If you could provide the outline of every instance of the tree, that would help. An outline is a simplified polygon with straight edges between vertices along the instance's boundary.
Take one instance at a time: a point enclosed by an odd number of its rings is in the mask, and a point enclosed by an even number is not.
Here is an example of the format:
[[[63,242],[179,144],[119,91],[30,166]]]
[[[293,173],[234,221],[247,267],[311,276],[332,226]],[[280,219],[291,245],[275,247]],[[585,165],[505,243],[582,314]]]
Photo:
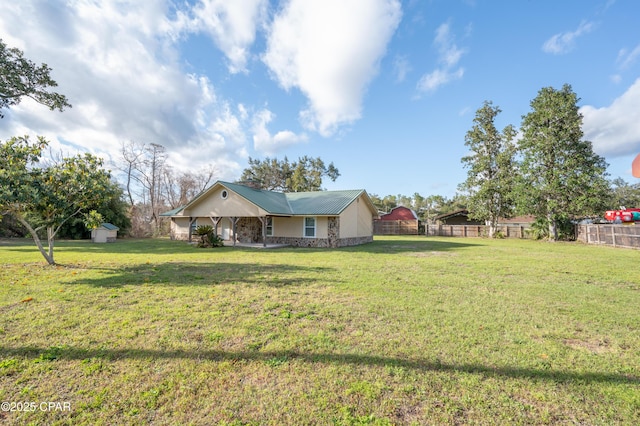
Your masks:
[[[619,177],[612,180],[611,183],[612,187],[611,200],[609,204],[609,209],[618,209],[622,207],[633,208],[640,207],[640,184],[630,184]]]
[[[0,215],[10,214],[28,230],[41,253],[50,265],[55,264],[54,255],[54,240],[62,226],[69,220],[80,215],[85,215],[85,219],[90,221],[89,225],[96,225],[101,219],[101,215],[88,211],[89,207],[100,203],[111,182],[109,173],[102,168],[102,160],[88,153],[67,158],[46,167],[39,165],[43,150],[49,144],[43,137],[39,137],[36,143],[30,143],[28,136],[13,138],[0,145]],[[48,250],[44,249],[39,233],[42,229],[46,231]]]
[[[446,197],[439,195],[431,195],[425,198],[424,197],[423,205],[420,209],[427,223],[431,224],[435,223],[435,219],[441,212],[442,207],[446,204]]]
[[[44,63],[39,66],[24,57],[23,52],[16,48],[9,48],[0,38],[0,118],[4,117],[2,109],[18,104],[23,97],[28,97],[53,110],[57,109],[61,111],[66,107],[71,107],[66,97],[55,92],[48,92],[48,88],[57,86],[57,84],[50,76],[51,69]]]
[[[321,158],[312,158],[305,156],[300,158],[296,162],[290,163],[286,156],[282,162],[276,158],[268,158],[261,160],[249,158],[249,167],[244,170],[240,180],[256,182],[262,189],[285,192],[294,192],[317,191],[322,190],[322,183],[324,176],[334,181],[341,175],[338,170],[331,162],[327,167]]]
[[[134,182],[139,182],[138,176],[136,173],[141,165],[144,152],[143,150],[143,146],[132,141],[126,143],[122,142],[120,156],[121,163],[118,164],[118,168],[125,174],[125,186],[127,197],[132,208],[135,204],[133,190]]]
[[[465,144],[471,151],[470,155],[463,157],[461,160],[468,172],[466,181],[459,186],[460,190],[468,192],[468,201],[469,217],[475,219],[484,221],[489,228],[489,237],[494,237],[499,218],[510,218],[513,214],[514,205],[513,196],[515,167],[515,146],[514,141],[516,132],[512,125],[507,125],[501,133],[497,130],[494,123],[496,117],[501,111],[499,107],[495,106],[489,101],[485,101],[482,107],[477,110],[473,127],[465,134]]]
[[[197,171],[191,171],[179,173],[174,172],[171,167],[166,167],[163,176],[163,184],[167,202],[172,209],[185,205],[207,187],[211,181],[216,171],[214,167],[210,165]]]
[[[558,240],[558,227],[561,222],[578,217],[600,214],[606,205],[609,192],[609,184],[606,178],[607,164],[603,158],[594,153],[591,142],[583,140],[582,118],[577,105],[579,98],[566,83],[561,90],[548,87],[541,89],[531,103],[532,111],[523,117],[522,136],[519,145],[523,157],[521,165],[522,179],[520,180],[518,192],[520,208],[523,212],[533,214],[548,225],[549,240]]]
[[[108,185],[105,188],[101,198],[95,204],[89,205],[85,210],[89,212],[93,211],[100,212],[101,222],[107,222],[119,227],[118,234],[127,234],[131,226],[131,220],[129,216],[129,206],[124,197],[123,191],[119,183],[112,178]],[[73,239],[90,238],[90,230],[87,226],[87,221],[83,214],[72,218],[65,223],[60,229],[57,235],[58,238],[68,238]]]

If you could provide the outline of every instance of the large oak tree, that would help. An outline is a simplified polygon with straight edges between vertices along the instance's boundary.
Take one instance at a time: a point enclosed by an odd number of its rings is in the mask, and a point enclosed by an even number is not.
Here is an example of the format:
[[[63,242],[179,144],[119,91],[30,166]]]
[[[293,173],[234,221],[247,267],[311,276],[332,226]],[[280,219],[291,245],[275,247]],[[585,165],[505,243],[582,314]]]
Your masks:
[[[532,111],[523,117],[522,134],[519,145],[522,156],[521,170],[522,176],[518,192],[523,211],[532,214],[548,225],[549,240],[558,240],[558,226],[564,220],[594,215],[601,215],[609,197],[609,184],[606,178],[607,162],[593,151],[592,143],[583,139],[582,118],[577,104],[579,99],[570,86],[566,84],[559,90],[549,87],[543,88],[531,102]]]

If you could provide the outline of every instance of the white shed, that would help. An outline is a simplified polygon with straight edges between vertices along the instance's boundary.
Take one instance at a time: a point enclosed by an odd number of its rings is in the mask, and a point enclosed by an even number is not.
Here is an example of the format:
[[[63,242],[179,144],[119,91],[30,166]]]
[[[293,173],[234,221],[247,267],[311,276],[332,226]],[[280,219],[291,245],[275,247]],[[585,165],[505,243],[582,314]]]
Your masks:
[[[96,243],[100,243],[115,242],[117,237],[117,232],[119,229],[118,227],[110,223],[102,223],[99,227],[92,230],[91,235],[92,242]]]

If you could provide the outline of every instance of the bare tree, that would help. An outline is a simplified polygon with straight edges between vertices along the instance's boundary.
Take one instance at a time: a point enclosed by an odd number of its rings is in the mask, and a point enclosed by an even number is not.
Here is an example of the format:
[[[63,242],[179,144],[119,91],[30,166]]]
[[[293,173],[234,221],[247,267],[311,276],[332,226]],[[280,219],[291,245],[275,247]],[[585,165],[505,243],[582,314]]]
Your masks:
[[[120,157],[122,163],[118,163],[116,166],[119,170],[123,172],[125,176],[125,191],[130,204],[133,207],[135,203],[133,195],[133,188],[134,182],[140,182],[138,171],[142,161],[144,153],[142,144],[132,141],[127,142],[123,142],[121,146]]]
[[[138,236],[146,236],[161,233],[162,223],[161,212],[184,205],[208,186],[215,173],[215,169],[211,164],[197,171],[177,172],[169,164],[169,158],[164,146],[154,143],[149,144],[130,141],[122,144],[119,160],[115,167],[122,172],[125,190],[130,206],[130,214],[132,222],[132,234]]]
[[[205,189],[209,184],[215,174],[215,169],[213,165],[209,165],[195,172],[192,171],[180,173],[176,173],[169,167],[165,168],[163,175],[164,182],[163,182],[167,201],[171,208],[176,208],[187,203]]]
[[[144,146],[144,157],[138,170],[140,174],[145,197],[148,197],[143,201],[150,206],[150,223],[153,223],[156,233],[159,229],[159,216],[161,208],[164,204],[162,198],[163,193],[162,184],[162,177],[166,164],[167,154],[163,145],[152,143]]]

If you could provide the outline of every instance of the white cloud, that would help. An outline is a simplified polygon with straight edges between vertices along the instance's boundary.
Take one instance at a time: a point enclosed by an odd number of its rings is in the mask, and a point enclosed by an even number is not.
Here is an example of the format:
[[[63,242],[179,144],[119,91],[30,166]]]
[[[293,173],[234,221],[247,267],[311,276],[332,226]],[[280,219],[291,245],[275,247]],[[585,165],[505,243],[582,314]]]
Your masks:
[[[263,109],[254,115],[252,128],[253,132],[254,149],[268,155],[273,155],[285,148],[306,141],[308,137],[304,134],[299,135],[288,130],[280,131],[273,135],[268,131],[267,126],[275,117],[273,113],[267,109]]]
[[[466,50],[458,47],[455,42],[455,39],[451,32],[449,23],[443,23],[437,28],[434,44],[438,50],[438,62],[442,65],[431,72],[423,75],[419,80],[417,84],[417,90],[421,93],[434,91],[439,87],[452,81],[463,78],[465,68],[457,66]]]
[[[52,77],[60,85],[55,89],[68,97],[74,107],[61,113],[48,111],[44,106],[26,101],[11,109],[1,124],[0,138],[5,139],[26,130],[72,146],[82,146],[93,153],[116,159],[119,145],[126,140],[164,144],[173,162],[178,166],[195,167],[212,162],[224,177],[232,177],[238,167],[235,157],[245,154],[246,137],[242,129],[242,118],[229,107],[227,101],[218,97],[208,77],[188,74],[182,72],[175,37],[183,28],[184,11],[177,11],[174,20],[168,18],[170,4],[164,0],[146,1],[77,1],[65,3],[42,0],[24,0],[19,2],[0,2],[0,32],[7,43],[18,40],[27,57],[37,63],[46,62],[52,69]]]
[[[627,49],[621,49],[618,54],[617,63],[619,64],[619,68],[624,70],[630,68],[636,61],[640,56],[640,44],[634,48],[634,49],[630,51]]]
[[[393,64],[393,68],[396,78],[396,82],[403,82],[406,78],[407,74],[412,70],[411,66],[406,56],[397,56],[394,60]]]
[[[275,17],[268,31],[267,46],[263,59],[280,85],[287,90],[298,88],[308,98],[308,108],[300,113],[300,117],[306,128],[327,136],[333,134],[340,125],[351,123],[360,118],[362,99],[367,86],[377,73],[380,60],[384,56],[387,45],[401,20],[401,3],[397,0],[354,0],[347,2],[340,0],[309,1],[305,0],[290,0]]]
[[[640,153],[640,79],[639,77],[629,88],[626,92],[612,102],[610,106],[599,108],[591,106],[584,106],[579,110],[583,115],[583,128],[586,139],[593,142],[594,150],[601,155],[613,157]]]
[[[459,68],[455,71],[446,68],[442,69],[437,69],[430,73],[423,75],[417,84],[417,89],[421,92],[433,92],[439,87],[448,83],[454,80],[461,79],[464,74],[464,68]]]
[[[249,55],[249,49],[255,40],[256,29],[265,19],[268,4],[268,0],[201,0],[193,10],[193,19],[185,25],[191,31],[204,31],[210,35],[218,47],[226,56],[229,61],[228,68],[231,73],[246,72],[246,66]]]
[[[572,50],[575,44],[575,40],[579,37],[592,31],[594,27],[593,23],[585,21],[582,21],[576,30],[555,34],[543,44],[542,49],[544,52],[558,55],[567,53]]]

